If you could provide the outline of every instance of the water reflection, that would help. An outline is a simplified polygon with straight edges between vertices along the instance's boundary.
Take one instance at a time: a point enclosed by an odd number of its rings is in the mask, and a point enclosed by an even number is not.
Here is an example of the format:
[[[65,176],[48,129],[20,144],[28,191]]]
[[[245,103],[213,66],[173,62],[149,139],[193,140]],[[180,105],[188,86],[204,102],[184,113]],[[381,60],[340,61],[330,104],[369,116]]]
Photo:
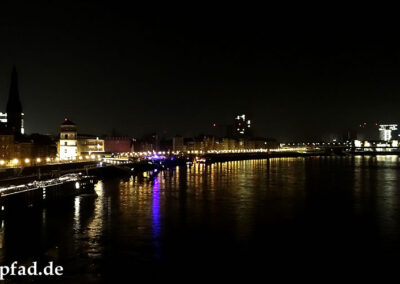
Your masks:
[[[161,234],[161,223],[160,202],[160,188],[159,177],[155,178],[153,182],[152,203],[152,221],[153,237],[153,241],[155,253],[155,257],[158,261],[161,257],[161,240],[160,242]]]
[[[253,263],[260,254],[275,260],[281,260],[288,255],[293,262],[306,255],[321,259],[347,253],[365,257],[375,254],[400,255],[399,158],[386,156],[368,157],[349,157],[286,158],[218,163],[209,165],[197,164],[187,168],[178,168],[164,171],[152,180],[136,177],[99,182],[96,187],[97,198],[90,196],[80,196],[45,209],[34,210],[3,221],[0,230],[0,261],[5,264],[15,260],[22,262],[51,260],[63,265],[69,276],[73,279],[84,274],[89,278],[95,279],[118,272],[129,271],[134,267],[145,267],[157,264],[194,265],[208,264],[217,266],[221,263]]]

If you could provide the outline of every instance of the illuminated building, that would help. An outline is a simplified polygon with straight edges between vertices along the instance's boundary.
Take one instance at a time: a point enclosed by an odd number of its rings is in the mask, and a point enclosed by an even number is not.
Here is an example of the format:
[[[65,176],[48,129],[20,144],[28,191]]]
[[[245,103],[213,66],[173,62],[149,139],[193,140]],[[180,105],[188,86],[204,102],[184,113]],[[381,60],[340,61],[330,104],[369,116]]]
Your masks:
[[[209,135],[207,136],[203,136],[202,139],[203,145],[203,149],[201,149],[205,151],[209,150],[213,150],[215,147],[215,137],[213,136],[209,136]]]
[[[7,123],[7,113],[0,112],[0,123],[3,123],[5,126]]]
[[[185,148],[184,147],[184,138],[181,136],[174,136],[172,142],[173,142],[173,146],[172,148],[174,152],[183,152]]]
[[[197,141],[193,138],[184,138],[184,151],[193,151],[198,150],[202,148],[202,144],[201,141]],[[178,151],[180,150],[175,150]]]
[[[379,124],[379,128],[380,140],[383,141],[388,141],[392,140],[392,132],[398,130],[398,125],[396,124],[381,124],[380,126]]]
[[[21,139],[23,140],[16,141],[14,145],[14,158],[17,158],[21,160],[24,159],[28,159],[32,158],[34,150],[34,145],[30,139]]]
[[[240,115],[238,115],[235,119],[234,127],[233,132],[234,132],[234,136],[244,136],[249,134],[251,126],[251,122],[248,118],[246,121],[246,115],[244,114]]]
[[[2,122],[6,121],[7,128],[11,130],[15,134],[24,134],[24,114],[22,109],[22,105],[19,97],[18,82],[18,77],[17,72],[15,66],[13,67],[11,78],[11,82],[10,87],[9,96],[6,108],[6,114],[2,114],[1,118]]]
[[[237,144],[239,143],[234,139],[228,138],[222,138],[220,142],[219,143],[218,150],[234,150],[238,148]]]
[[[58,148],[59,158],[62,160],[70,160],[75,159],[78,155],[77,128],[75,124],[67,118],[66,117],[64,121],[60,126],[60,138]]]
[[[87,154],[91,155],[93,153],[104,153],[104,140],[98,137],[90,135],[78,135],[77,130],[77,126],[71,121],[69,119],[65,118],[64,122],[60,126],[60,139],[58,143],[58,155],[61,160],[75,160],[78,156]]]
[[[80,155],[84,154],[99,153],[104,153],[104,141],[103,139],[99,139],[99,137],[87,135],[78,135],[78,140],[77,138],[78,146],[78,154]]]
[[[358,148],[362,147],[362,142],[359,140],[354,140],[354,146]]]
[[[9,162],[15,159],[21,161],[27,159],[29,159],[31,162],[39,160],[44,160],[48,157],[54,157],[56,154],[56,149],[54,141],[49,136],[37,134],[33,134],[29,136],[21,136],[17,137],[10,129],[0,126],[0,161],[4,161],[3,165],[9,165],[16,166]]]
[[[279,148],[279,143],[274,139],[261,137],[251,138],[233,138],[229,137],[217,138],[213,136],[205,135],[201,135],[194,138],[184,138],[180,136],[174,137],[172,142],[173,144],[173,152],[196,152],[224,151],[244,151],[258,149],[258,150],[275,149]]]

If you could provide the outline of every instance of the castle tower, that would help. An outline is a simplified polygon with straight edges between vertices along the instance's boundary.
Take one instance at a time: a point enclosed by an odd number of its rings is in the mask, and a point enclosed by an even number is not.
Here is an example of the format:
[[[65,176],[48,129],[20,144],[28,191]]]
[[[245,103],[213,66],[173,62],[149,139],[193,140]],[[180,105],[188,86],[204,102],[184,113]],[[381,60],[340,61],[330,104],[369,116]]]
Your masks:
[[[15,134],[24,134],[24,126],[22,105],[20,100],[18,86],[18,75],[15,66],[14,66],[12,71],[10,89],[9,96],[6,108],[7,118],[7,128],[11,130]]]
[[[75,124],[67,118],[65,118],[63,123],[60,125],[60,129],[59,150],[59,156],[61,160],[75,160],[78,154],[77,135],[77,128]]]

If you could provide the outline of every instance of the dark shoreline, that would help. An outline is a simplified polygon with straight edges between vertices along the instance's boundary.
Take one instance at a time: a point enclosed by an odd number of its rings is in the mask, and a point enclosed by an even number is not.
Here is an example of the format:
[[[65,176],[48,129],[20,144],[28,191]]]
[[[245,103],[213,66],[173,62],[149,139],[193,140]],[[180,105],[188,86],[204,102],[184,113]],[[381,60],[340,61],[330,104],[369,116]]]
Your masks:
[[[178,166],[184,166],[187,162],[192,163],[196,161],[196,155],[190,155],[168,160],[161,162],[150,162],[146,161],[126,163],[127,164],[114,165],[98,166],[98,162],[83,162],[59,164],[32,166],[20,168],[7,168],[0,172],[0,186],[16,185],[28,183],[34,180],[42,180],[52,178],[69,173],[76,173],[80,172],[89,175],[93,175],[100,179],[105,178],[129,175],[136,175],[147,171],[151,171],[155,169],[161,170]],[[342,152],[338,153],[318,152],[299,153],[291,152],[265,152],[263,153],[231,153],[207,154],[199,157],[205,159],[205,163],[209,164],[217,162],[234,161],[257,159],[278,158],[315,157],[319,156],[332,157],[371,156],[388,155],[400,155],[400,152]]]

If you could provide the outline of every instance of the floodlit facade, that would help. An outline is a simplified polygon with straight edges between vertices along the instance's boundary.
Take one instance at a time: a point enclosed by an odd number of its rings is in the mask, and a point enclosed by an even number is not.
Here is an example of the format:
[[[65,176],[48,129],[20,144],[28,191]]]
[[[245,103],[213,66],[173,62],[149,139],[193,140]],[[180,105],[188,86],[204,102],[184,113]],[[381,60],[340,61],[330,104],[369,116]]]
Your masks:
[[[384,125],[383,124],[379,125],[380,140],[383,141],[391,141],[392,139],[392,132],[398,130],[398,125],[396,124],[386,124]]]
[[[104,151],[104,140],[99,138],[100,137],[82,136],[78,136],[77,143],[78,141],[78,155],[85,154],[99,153],[103,153]]]
[[[105,149],[105,140],[98,137],[89,135],[78,135],[77,130],[77,126],[73,122],[66,118],[60,127],[60,138],[58,144],[58,155],[61,160],[76,160],[78,156],[85,155],[90,155],[96,153],[104,153]]]
[[[60,138],[58,147],[59,149],[59,158],[62,160],[75,160],[78,155],[77,128],[75,124],[67,118],[65,118],[64,122],[61,124],[60,129]]]
[[[174,152],[183,152],[185,148],[184,145],[184,138],[181,136],[175,136],[172,141],[173,145],[172,148]]]
[[[6,125],[7,123],[7,113],[0,112],[0,123],[2,123]]]

